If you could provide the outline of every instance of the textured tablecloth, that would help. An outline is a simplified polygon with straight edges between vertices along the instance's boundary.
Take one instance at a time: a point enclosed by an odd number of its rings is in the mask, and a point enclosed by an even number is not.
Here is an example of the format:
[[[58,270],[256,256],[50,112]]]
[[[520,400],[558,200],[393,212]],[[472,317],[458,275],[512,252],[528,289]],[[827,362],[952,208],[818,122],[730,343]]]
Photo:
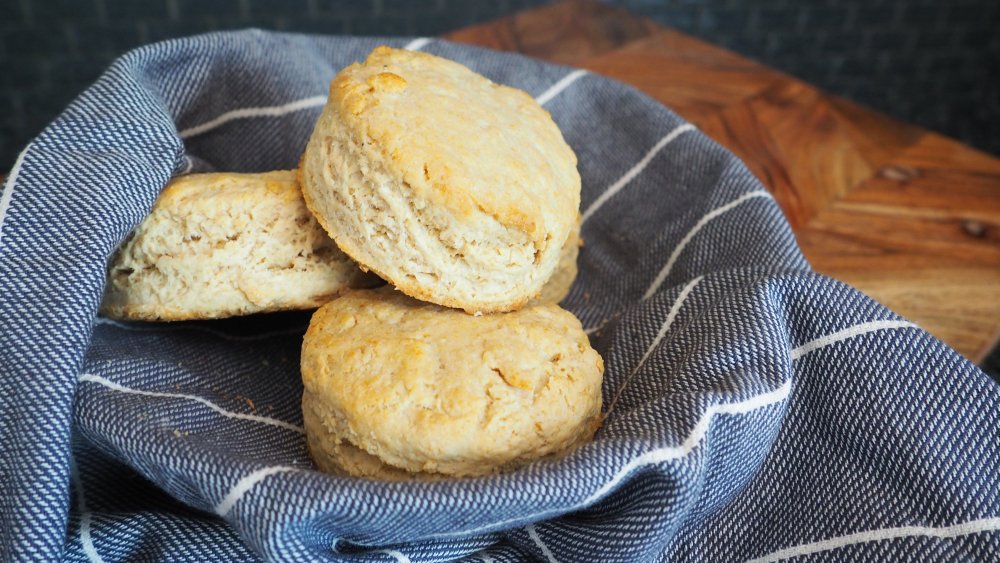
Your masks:
[[[0,553],[7,560],[239,560],[522,561],[769,560],[808,553],[825,560],[996,560],[1000,555],[1000,385],[927,333],[851,288],[810,271],[776,203],[739,160],[670,111],[627,86],[581,71],[440,41],[281,35],[252,30],[169,41],[135,50],[116,62],[21,154],[0,196]],[[425,483],[387,483],[322,475],[312,470],[301,426],[298,354],[309,313],[172,324],[122,323],[96,317],[108,256],[146,213],[169,177],[196,171],[261,171],[295,167],[335,71],[382,43],[433,52],[539,97],[579,156],[584,217],[579,279],[563,305],[580,317],[606,362],[605,405],[621,396],[593,442],[566,457],[495,477]]]

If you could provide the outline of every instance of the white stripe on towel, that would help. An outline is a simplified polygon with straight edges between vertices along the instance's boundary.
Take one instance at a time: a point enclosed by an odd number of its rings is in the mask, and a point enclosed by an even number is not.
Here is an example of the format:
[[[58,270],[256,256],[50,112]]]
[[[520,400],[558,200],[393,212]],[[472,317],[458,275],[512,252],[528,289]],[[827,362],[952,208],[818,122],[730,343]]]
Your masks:
[[[659,152],[683,133],[696,129],[693,125],[688,123],[679,126],[674,129],[652,147],[642,159],[613,184],[604,191],[586,210],[581,217],[581,226],[602,206],[611,198],[624,188],[627,184],[642,172]]]

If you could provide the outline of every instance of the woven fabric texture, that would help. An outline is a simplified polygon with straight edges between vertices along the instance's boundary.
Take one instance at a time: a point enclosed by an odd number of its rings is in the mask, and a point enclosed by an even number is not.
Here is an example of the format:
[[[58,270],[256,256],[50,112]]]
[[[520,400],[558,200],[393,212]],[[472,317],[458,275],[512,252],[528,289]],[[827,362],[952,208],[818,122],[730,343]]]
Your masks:
[[[825,560],[988,560],[1000,554],[1000,385],[930,335],[855,290],[810,271],[776,203],[739,160],[664,107],[627,86],[581,71],[441,41],[287,35],[250,30],[168,41],[132,51],[114,64],[22,153],[0,196],[0,530],[0,557],[9,560],[131,561],[312,560],[377,561],[771,561],[798,555]],[[308,312],[172,324],[121,323],[96,316],[108,256],[145,214],[170,177],[195,171],[259,171],[295,167],[335,72],[380,44],[427,50],[539,97],[579,156],[584,219],[579,278],[563,304],[580,318],[606,362],[605,406],[614,406],[594,441],[567,456],[494,477],[421,483],[388,483],[323,475],[311,469],[301,426],[299,352]]]

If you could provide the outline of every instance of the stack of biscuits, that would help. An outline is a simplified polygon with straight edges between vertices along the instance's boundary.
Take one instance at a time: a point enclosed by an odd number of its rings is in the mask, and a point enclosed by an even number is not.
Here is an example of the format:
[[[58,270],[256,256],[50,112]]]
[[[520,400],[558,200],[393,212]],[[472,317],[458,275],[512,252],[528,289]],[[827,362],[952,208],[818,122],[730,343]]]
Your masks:
[[[163,190],[152,211],[121,246],[110,263],[102,313],[115,318],[157,321],[215,318],[281,310],[318,308],[302,344],[303,414],[309,450],[318,468],[331,473],[392,480],[486,475],[515,468],[535,459],[563,454],[592,437],[600,422],[603,363],[573,315],[554,304],[566,296],[576,274],[580,185],[575,156],[548,113],[524,92],[494,83],[459,64],[429,54],[378,47],[363,62],[347,66],[332,81],[328,99],[296,172],[190,174],[174,180]]]

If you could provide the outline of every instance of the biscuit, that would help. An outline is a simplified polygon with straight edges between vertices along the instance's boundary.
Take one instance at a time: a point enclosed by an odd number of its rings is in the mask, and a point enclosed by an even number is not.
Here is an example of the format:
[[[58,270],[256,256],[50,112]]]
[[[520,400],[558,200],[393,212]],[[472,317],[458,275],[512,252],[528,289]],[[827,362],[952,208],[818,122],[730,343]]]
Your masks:
[[[136,320],[178,320],[216,318],[270,311],[316,308],[350,287],[371,287],[379,281],[363,271],[341,251],[317,223],[304,204],[294,171],[278,171],[260,174],[213,173],[184,175],[170,182],[160,194],[151,212],[124,242],[110,262],[101,311],[109,317]]]
[[[387,287],[376,290],[352,291],[319,309],[313,316],[303,344],[301,366],[304,388],[302,407],[309,448],[320,470],[376,478],[401,479],[414,475],[432,477],[485,475],[512,469],[540,457],[564,453],[592,437],[600,422],[603,360],[591,347],[578,319],[554,304],[533,305],[512,313],[477,316],[417,301]]]
[[[560,253],[577,217],[580,200],[580,182],[575,156],[549,115],[527,93],[494,83],[459,64],[430,54],[377,47],[363,63],[343,69],[331,83],[328,100],[302,158],[301,177],[306,203],[344,252],[407,294],[421,300],[474,312],[498,312],[518,309],[537,295],[556,268]]]
[[[567,296],[578,273],[577,259],[582,242],[580,235],[580,224],[578,220],[569,237],[561,250],[559,261],[555,271],[543,287],[540,295],[535,301],[543,303],[559,303]]]
[[[319,470],[330,474],[355,476],[389,481],[424,480],[444,477],[440,474],[424,473],[412,473],[386,464],[377,458],[336,435],[325,430],[319,413],[323,410],[322,406],[317,404],[313,394],[304,393],[302,403],[304,426],[308,429],[315,429],[307,432],[307,446],[311,456]]]

